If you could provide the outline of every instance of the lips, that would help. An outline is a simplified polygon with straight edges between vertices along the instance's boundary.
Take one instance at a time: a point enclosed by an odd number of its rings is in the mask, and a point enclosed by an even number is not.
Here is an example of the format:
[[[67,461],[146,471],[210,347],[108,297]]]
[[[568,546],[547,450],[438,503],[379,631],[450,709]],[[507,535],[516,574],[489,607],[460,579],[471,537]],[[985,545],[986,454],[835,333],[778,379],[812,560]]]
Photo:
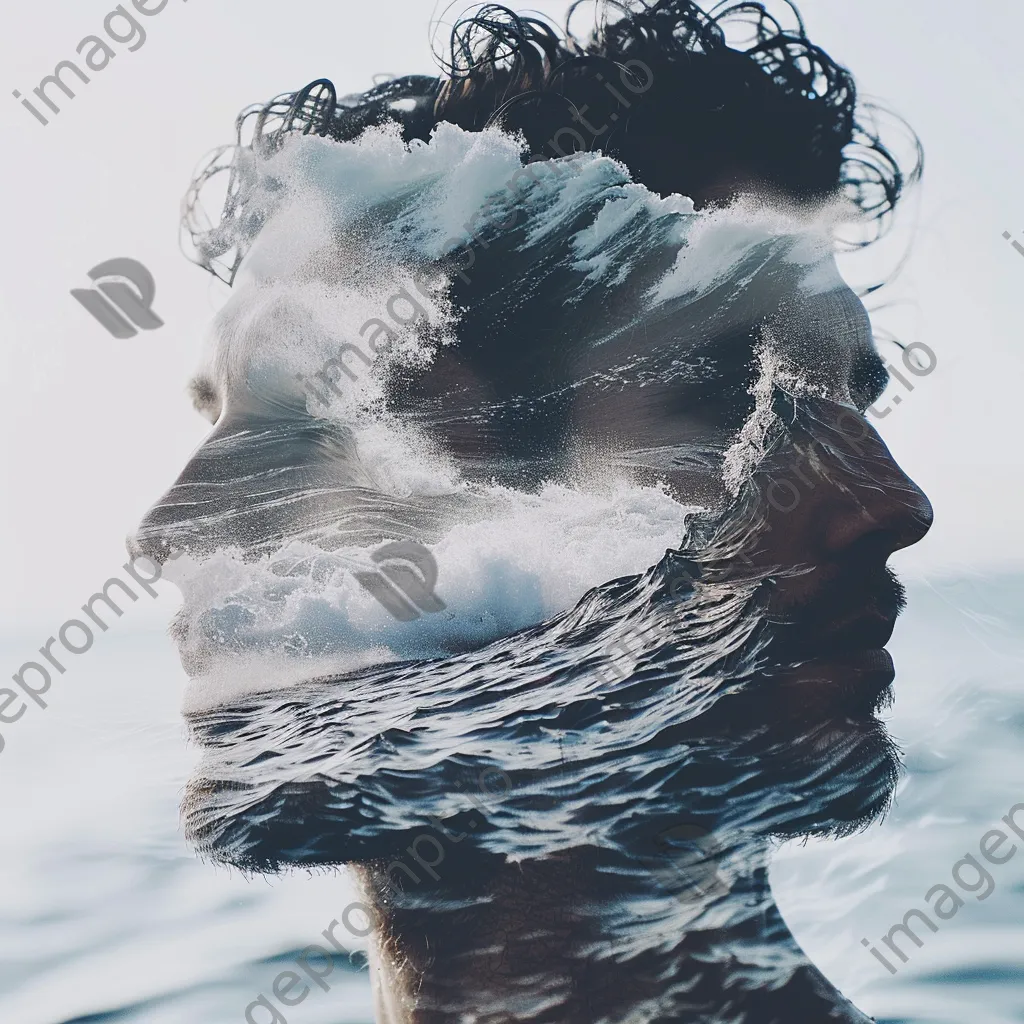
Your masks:
[[[809,647],[797,674],[814,681],[822,695],[827,695],[837,710],[856,715],[874,715],[891,696],[890,688],[896,676],[892,657],[884,647],[894,632],[895,618],[869,613],[852,620],[827,633]]]
[[[773,648],[779,660],[806,660],[812,658],[838,658],[855,655],[859,652],[884,648],[892,636],[898,611],[884,612],[873,608],[844,614],[828,614],[828,605],[823,602],[815,606],[813,615],[790,614],[780,623],[777,616],[773,639]]]
[[[882,648],[888,643],[894,630],[897,612],[889,614],[872,609],[849,617],[844,621],[839,622],[821,636],[820,643],[821,653],[832,652],[840,652]]]
[[[836,667],[869,675],[886,676],[891,684],[895,672],[893,660],[889,652],[883,648],[868,648],[853,651],[838,656],[831,660]]]
[[[852,715],[875,715],[891,698],[891,686],[896,675],[893,660],[889,652],[881,648],[870,648],[831,657],[817,658],[817,664],[829,678],[824,683],[819,680],[819,685],[838,709]]]
[[[819,718],[840,716],[857,719],[872,718],[891,698],[895,672],[892,657],[884,648],[893,634],[896,618],[903,604],[902,588],[888,569],[876,570],[856,579],[835,580],[784,614],[775,613],[776,625],[770,652],[776,667],[777,694],[795,715]]]

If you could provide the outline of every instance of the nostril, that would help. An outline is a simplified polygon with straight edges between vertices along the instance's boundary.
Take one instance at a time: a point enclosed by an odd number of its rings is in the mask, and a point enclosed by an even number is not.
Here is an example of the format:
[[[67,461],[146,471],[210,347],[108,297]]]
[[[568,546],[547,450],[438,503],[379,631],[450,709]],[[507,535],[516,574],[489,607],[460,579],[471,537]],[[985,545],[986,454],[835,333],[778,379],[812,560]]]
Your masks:
[[[910,482],[911,487],[915,493],[915,501],[910,509],[905,537],[899,547],[908,547],[918,542],[924,538],[934,523],[934,509],[930,500],[927,496],[917,485]]]
[[[828,521],[825,537],[826,548],[834,554],[859,551],[868,547],[885,559],[894,552],[914,545],[924,538],[932,524],[934,516],[931,503],[921,489],[892,464],[886,479],[880,475],[872,482],[858,481],[845,489],[845,499],[839,498]]]
[[[934,516],[932,505],[923,492],[908,478],[903,478],[900,486],[887,489],[883,498],[870,510],[879,532],[885,536],[890,552],[910,547],[923,539],[931,527]]]

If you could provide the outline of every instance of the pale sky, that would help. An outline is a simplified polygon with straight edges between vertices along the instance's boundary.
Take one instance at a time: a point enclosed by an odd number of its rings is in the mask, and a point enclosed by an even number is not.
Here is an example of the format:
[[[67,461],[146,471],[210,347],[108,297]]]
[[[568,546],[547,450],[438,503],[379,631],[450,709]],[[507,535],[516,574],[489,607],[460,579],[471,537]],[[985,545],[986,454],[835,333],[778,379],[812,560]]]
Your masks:
[[[375,74],[433,73],[429,28],[435,0],[288,0],[175,0],[143,22],[148,38],[134,53],[115,42],[115,56],[44,128],[9,94],[31,90],[88,35],[101,33],[110,0],[53,0],[9,7],[0,44],[7,100],[0,103],[7,247],[0,287],[3,460],[3,633],[55,628],[125,562],[124,537],[173,478],[210,426],[193,411],[184,391],[209,320],[225,294],[208,275],[188,263],[178,250],[179,203],[195,166],[208,150],[232,141],[234,116],[245,106],[326,76],[344,93],[369,88]],[[1024,138],[1020,130],[1024,83],[1019,47],[1024,35],[1024,5],[1017,0],[858,0],[805,0],[800,6],[812,38],[854,71],[863,92],[883,100],[907,118],[923,139],[927,157],[925,181],[917,197],[913,256],[889,299],[895,305],[875,319],[906,342],[924,341],[937,353],[938,365],[881,425],[882,436],[936,505],[936,524],[927,541],[894,561],[910,577],[1019,567],[1024,551],[1018,537],[1021,457],[1018,436],[1024,361],[1018,339],[1024,307],[1024,260],[1001,235],[1007,229],[1024,243]],[[157,280],[154,309],[167,326],[126,340],[113,339],[69,296],[96,263],[123,255],[143,261]],[[178,601],[174,594],[144,613],[162,621]],[[533,9],[560,16],[566,3],[534,0]]]

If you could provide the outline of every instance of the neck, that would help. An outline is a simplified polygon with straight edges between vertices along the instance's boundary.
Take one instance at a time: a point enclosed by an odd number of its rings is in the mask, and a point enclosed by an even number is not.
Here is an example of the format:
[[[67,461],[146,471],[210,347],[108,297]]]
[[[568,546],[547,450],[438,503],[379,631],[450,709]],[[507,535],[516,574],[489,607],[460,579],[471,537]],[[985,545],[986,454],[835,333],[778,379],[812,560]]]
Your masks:
[[[806,958],[782,919],[769,889],[763,843],[717,851],[714,858],[678,871],[678,857],[662,862],[586,847],[542,859],[500,866],[460,864],[457,883],[442,878],[433,891],[391,891],[374,899],[379,925],[371,941],[370,962],[378,1024],[443,1024],[466,1019],[493,1024],[589,1024],[604,1022],[714,1022],[718,1024],[768,1024],[775,1021],[868,1022]],[[386,880],[384,869],[360,869],[366,891],[380,891]]]

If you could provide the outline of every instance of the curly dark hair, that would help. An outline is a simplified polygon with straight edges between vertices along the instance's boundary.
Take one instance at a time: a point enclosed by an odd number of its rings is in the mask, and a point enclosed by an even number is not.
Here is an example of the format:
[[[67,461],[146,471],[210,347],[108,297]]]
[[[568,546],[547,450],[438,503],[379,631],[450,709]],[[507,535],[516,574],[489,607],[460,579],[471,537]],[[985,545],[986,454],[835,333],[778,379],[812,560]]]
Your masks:
[[[239,148],[259,158],[275,151],[291,131],[350,142],[369,127],[396,121],[406,142],[428,140],[436,124],[446,121],[473,132],[495,124],[524,136],[532,159],[552,159],[578,150],[598,150],[626,164],[634,179],[659,194],[683,193],[700,206],[755,189],[801,202],[823,202],[844,195],[873,230],[859,245],[881,236],[904,189],[920,176],[924,160],[917,136],[900,120],[912,156],[903,167],[875,124],[880,108],[858,102],[853,75],[807,37],[802,19],[790,0],[779,0],[795,24],[788,29],[759,2],[721,2],[707,12],[693,0],[599,0],[600,17],[584,42],[570,30],[576,0],[561,31],[538,17],[521,15],[490,2],[453,26],[440,77],[408,76],[391,80],[364,93],[339,98],[331,81],[322,78],[297,91],[243,111],[237,120],[238,146],[222,149],[197,176],[186,199],[184,225],[195,248],[197,262],[231,282],[240,259],[228,232],[200,222],[199,191],[212,175],[228,169],[231,173],[222,226],[238,218],[245,193],[237,159]]]

